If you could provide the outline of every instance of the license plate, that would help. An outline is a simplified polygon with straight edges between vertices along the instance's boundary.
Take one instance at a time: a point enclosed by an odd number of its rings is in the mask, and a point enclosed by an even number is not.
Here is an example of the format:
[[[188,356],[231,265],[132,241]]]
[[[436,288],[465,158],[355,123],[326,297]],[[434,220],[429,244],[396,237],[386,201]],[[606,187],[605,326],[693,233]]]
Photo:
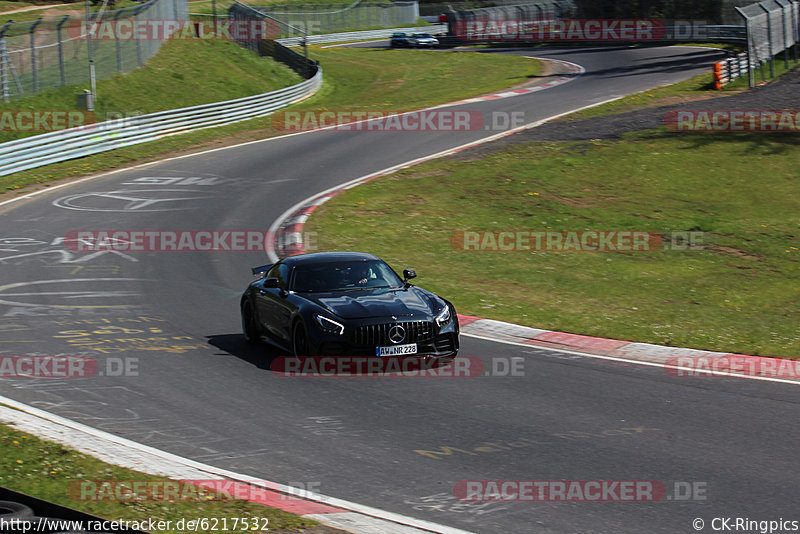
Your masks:
[[[409,344],[389,346],[382,346],[376,347],[376,356],[392,356],[412,354],[417,354],[417,343]]]

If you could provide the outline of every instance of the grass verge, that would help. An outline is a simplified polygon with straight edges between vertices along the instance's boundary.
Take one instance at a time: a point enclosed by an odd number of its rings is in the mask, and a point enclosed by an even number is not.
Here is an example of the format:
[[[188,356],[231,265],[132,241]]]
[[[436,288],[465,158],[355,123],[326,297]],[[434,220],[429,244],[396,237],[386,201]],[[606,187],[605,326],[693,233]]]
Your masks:
[[[286,66],[273,60],[260,58],[232,42],[221,40],[172,40],[165,43],[159,51],[145,66],[125,75],[117,75],[97,82],[97,96],[95,111],[100,121],[110,114],[129,116],[221,101],[267,92],[300,83],[302,78]],[[73,110],[76,104],[76,96],[83,86],[69,86],[46,90],[36,95],[8,102],[0,102],[0,112],[7,110]],[[0,143],[27,135],[42,133],[7,130],[0,132]]]
[[[83,17],[86,9],[84,2],[62,4],[58,4],[54,1],[52,5],[44,5],[21,2],[10,2],[0,0],[0,17],[4,17],[4,20],[12,20],[16,22],[26,22],[38,20],[40,18],[55,18],[67,15]],[[116,3],[115,9],[138,6],[140,4],[133,0],[123,0]],[[18,9],[27,8],[29,7],[36,7],[36,9],[13,12]],[[92,6],[90,11],[98,11],[100,7]]]
[[[800,273],[800,200],[797,196],[799,135],[741,134],[678,135],[650,132],[631,136],[622,142],[544,142],[520,144],[478,159],[470,159],[469,152],[395,173],[343,193],[317,210],[306,227],[319,249],[365,250],[376,253],[398,268],[417,268],[421,285],[451,298],[459,312],[541,328],[618,339],[738,353],[800,357],[800,287],[796,282]],[[450,242],[453,233],[461,230],[490,231],[648,231],[671,238],[674,232],[702,232],[702,245],[691,249],[638,252],[462,252]]]
[[[439,104],[505,88],[527,81],[538,73],[540,65],[537,61],[520,57],[473,53],[331,48],[310,47],[310,55],[322,64],[324,71],[324,87],[311,98],[288,109],[360,111],[405,111]],[[85,175],[122,166],[156,160],[180,151],[204,149],[278,135],[283,133],[272,126],[269,116],[231,125],[203,130],[49,166],[0,177],[0,191],[14,191],[32,185]],[[191,102],[171,100],[167,108],[224,98],[216,91],[213,97],[206,95],[219,86],[227,86],[228,77],[220,72],[213,77],[201,73],[196,78],[210,87],[199,86],[190,94],[173,94],[169,88],[183,83],[170,68],[153,68],[129,93],[130,99],[120,97],[101,104],[104,109],[124,112],[128,110],[147,111],[151,104],[159,104],[161,98],[191,98]],[[60,109],[66,100],[45,100],[30,101],[30,109]],[[194,63],[206,66],[208,57],[203,49],[190,49]],[[250,61],[262,61],[249,55],[241,65],[232,65],[236,72],[249,70]],[[187,63],[178,51],[164,66],[173,61]],[[117,83],[121,91],[127,87],[127,77],[120,77]],[[115,91],[101,86],[97,94],[113,95]],[[190,46],[197,41],[182,41],[182,46]],[[263,91],[255,91],[248,93],[240,92],[236,97]],[[183,74],[184,81],[191,76]]]
[[[113,521],[121,519],[139,522],[151,519],[172,521],[173,525],[182,519],[217,519],[221,525],[224,518],[231,524],[238,518],[268,519],[269,532],[292,533],[316,528],[319,523],[283,511],[200,489],[195,493],[192,486],[185,486],[181,492],[186,498],[171,499],[149,498],[146,491],[126,500],[114,499],[115,492],[107,482],[126,483],[129,488],[133,482],[140,482],[144,487],[157,488],[169,479],[145,474],[109,464],[56,443],[40,439],[6,425],[0,425],[0,486]],[[95,499],[81,498],[94,494],[80,491],[82,481],[107,490],[99,490]],[[267,532],[260,529],[229,529],[228,532]],[[160,532],[179,532],[174,528]],[[130,495],[119,490],[123,497]],[[259,527],[266,522],[259,520]]]

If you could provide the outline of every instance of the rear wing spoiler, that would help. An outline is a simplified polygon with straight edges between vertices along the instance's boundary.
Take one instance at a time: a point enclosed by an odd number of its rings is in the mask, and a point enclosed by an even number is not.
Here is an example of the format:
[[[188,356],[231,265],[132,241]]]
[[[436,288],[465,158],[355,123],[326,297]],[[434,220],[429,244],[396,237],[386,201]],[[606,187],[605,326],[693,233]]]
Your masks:
[[[257,267],[253,267],[251,270],[253,275],[261,275],[269,271],[274,264],[268,264],[266,265],[259,266]]]

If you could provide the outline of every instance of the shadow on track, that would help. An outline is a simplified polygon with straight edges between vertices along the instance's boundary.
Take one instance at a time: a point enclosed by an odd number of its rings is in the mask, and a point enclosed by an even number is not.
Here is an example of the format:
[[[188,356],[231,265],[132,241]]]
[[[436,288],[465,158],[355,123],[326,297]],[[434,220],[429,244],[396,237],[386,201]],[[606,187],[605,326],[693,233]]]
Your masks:
[[[209,344],[224,352],[250,364],[259,369],[270,371],[272,363],[276,358],[288,355],[265,343],[247,343],[241,333],[230,333],[206,336]]]

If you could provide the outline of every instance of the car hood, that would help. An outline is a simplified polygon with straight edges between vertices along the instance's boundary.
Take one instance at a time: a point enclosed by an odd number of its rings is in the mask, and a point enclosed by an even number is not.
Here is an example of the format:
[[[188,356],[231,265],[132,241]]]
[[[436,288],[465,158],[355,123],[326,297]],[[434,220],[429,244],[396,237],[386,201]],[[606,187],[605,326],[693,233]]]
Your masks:
[[[306,298],[336,315],[344,319],[353,319],[383,317],[403,317],[416,316],[421,320],[432,315],[432,303],[429,296],[415,287],[411,287],[406,290],[360,289],[342,293],[306,294]]]

